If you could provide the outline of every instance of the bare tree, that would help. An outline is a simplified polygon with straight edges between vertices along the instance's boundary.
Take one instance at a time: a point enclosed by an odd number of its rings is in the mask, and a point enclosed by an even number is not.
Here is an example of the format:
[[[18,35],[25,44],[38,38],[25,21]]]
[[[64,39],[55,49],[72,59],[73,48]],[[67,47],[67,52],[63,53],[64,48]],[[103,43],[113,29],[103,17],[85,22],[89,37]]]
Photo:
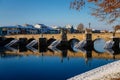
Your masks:
[[[81,22],[77,27],[77,29],[79,32],[83,32],[84,30],[84,26]]]
[[[120,25],[116,25],[114,28],[113,36],[115,36],[116,31],[120,29]]]
[[[70,8],[73,9],[80,10],[89,3],[89,4],[93,4],[94,6],[95,7],[91,6],[90,7],[92,10],[91,14],[94,16],[98,17],[98,19],[99,17],[101,21],[106,20],[110,23],[114,23],[113,22],[120,19],[120,0],[73,0],[70,5]]]
[[[115,32],[116,31],[120,29],[120,25],[116,25],[114,28]]]

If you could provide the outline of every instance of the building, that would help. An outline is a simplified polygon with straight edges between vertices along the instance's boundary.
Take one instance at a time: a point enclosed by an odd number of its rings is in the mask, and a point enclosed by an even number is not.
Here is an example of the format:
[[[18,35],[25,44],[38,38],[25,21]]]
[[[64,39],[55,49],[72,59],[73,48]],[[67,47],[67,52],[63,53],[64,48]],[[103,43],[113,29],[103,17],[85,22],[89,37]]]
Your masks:
[[[39,32],[39,30],[32,25],[26,24],[22,26],[24,27],[22,28],[25,28],[26,32],[26,34],[38,34]]]
[[[34,28],[34,26],[33,25],[25,24],[23,25],[19,25],[15,26],[19,29],[19,34],[38,34],[39,33],[38,29]]]
[[[58,34],[59,34],[61,30],[61,27],[57,26],[52,26],[51,28],[53,29],[49,31],[51,32],[49,33]]]
[[[101,30],[101,33],[108,33],[110,31],[106,30]]]
[[[0,35],[6,35],[19,34],[38,34],[39,33],[39,29],[38,29],[31,25],[27,24],[23,25],[19,25],[13,26],[4,26],[0,27]]]
[[[43,24],[37,24],[34,26],[29,24],[25,24],[23,25],[9,26],[4,26],[0,27],[0,35],[6,35],[19,34],[42,34],[40,33],[49,34],[56,34],[60,33],[60,28],[55,28],[57,29],[53,28],[52,28]]]
[[[92,29],[92,33],[100,33],[101,31],[100,30]]]
[[[74,30],[73,25],[68,24],[64,27],[66,28],[68,33],[74,33]]]
[[[50,27],[43,24],[36,24],[34,27],[40,30],[40,33],[49,33],[49,31],[53,28],[50,28]]]
[[[3,26],[1,27],[0,28],[0,35],[8,35],[17,34],[21,31],[15,26]]]
[[[92,29],[90,28],[86,28],[85,31],[86,34],[91,34],[92,33]]]

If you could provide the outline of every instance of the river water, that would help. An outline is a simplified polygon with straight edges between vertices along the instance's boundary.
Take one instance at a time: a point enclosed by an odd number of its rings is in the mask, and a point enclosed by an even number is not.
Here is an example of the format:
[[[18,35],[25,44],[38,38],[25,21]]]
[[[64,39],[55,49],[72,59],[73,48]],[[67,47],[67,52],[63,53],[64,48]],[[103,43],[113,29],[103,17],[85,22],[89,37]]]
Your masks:
[[[119,53],[115,54],[115,52],[111,54],[111,50],[106,50],[103,48],[105,43],[105,41],[103,40],[99,40],[94,43],[95,44],[94,46],[95,50],[87,51],[85,51],[85,52],[81,50],[77,51],[63,50],[57,50],[51,51],[53,50],[47,50],[44,52],[37,52],[29,50],[28,51],[20,52],[20,50],[11,49],[7,49],[3,50],[1,47],[0,54],[0,80],[65,80],[69,78],[85,72],[95,68],[120,59],[120,55]],[[112,51],[114,51],[113,49]]]

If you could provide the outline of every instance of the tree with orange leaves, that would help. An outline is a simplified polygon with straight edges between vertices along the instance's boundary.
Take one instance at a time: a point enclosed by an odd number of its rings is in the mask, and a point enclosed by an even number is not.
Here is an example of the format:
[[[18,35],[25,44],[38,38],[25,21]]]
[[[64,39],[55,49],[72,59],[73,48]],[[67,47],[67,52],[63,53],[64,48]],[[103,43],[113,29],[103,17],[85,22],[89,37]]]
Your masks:
[[[94,16],[98,17],[99,18],[101,19],[99,20],[106,20],[110,23],[112,23],[117,20],[119,20],[120,16],[120,0],[73,0],[73,2],[71,2],[70,7],[72,9],[81,10],[84,6],[88,5],[86,3],[94,4],[96,6],[94,7],[91,6],[92,12],[91,14]]]

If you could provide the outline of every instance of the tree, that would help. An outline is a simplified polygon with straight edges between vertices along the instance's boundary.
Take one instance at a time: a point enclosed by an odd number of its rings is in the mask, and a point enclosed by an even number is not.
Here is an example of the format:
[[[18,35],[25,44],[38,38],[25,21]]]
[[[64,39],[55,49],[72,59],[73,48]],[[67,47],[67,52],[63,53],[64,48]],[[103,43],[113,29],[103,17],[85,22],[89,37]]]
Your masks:
[[[115,32],[116,31],[120,29],[120,25],[116,25],[114,28]]]
[[[84,26],[81,22],[77,27],[77,29],[79,32],[83,32],[84,28]]]
[[[70,29],[70,32],[73,33],[74,33],[74,30],[73,25]]]
[[[94,7],[90,6],[92,10],[91,14],[94,16],[98,17],[99,18],[101,19],[99,20],[103,20],[101,21],[106,20],[110,23],[113,23],[114,21],[119,20],[120,16],[120,0],[73,0],[70,5],[70,8],[73,9],[80,10],[89,3],[90,4],[96,5]]]
[[[115,36],[116,31],[120,29],[120,25],[116,25],[114,28],[113,36]]]

